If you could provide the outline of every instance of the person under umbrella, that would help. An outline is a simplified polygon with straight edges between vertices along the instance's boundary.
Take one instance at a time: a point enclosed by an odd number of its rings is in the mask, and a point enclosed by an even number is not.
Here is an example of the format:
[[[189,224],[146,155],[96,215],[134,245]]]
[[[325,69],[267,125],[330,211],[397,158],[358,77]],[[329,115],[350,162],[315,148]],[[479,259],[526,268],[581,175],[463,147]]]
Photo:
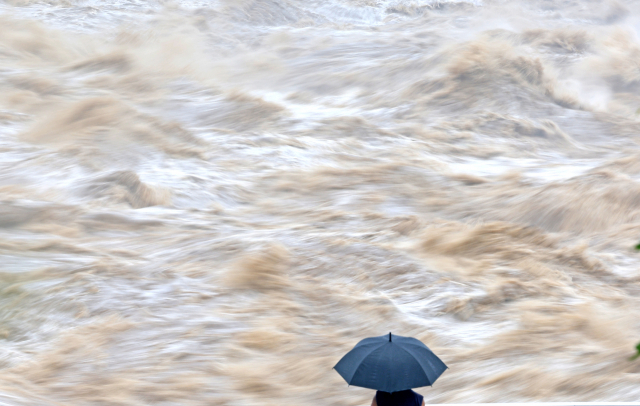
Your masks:
[[[394,335],[390,334],[381,336],[368,338],[361,341],[336,364],[334,368],[345,380],[347,384],[377,390],[372,402],[372,406],[424,406],[424,401],[422,396],[410,389],[419,387],[431,386],[448,367],[424,344],[415,338]]]

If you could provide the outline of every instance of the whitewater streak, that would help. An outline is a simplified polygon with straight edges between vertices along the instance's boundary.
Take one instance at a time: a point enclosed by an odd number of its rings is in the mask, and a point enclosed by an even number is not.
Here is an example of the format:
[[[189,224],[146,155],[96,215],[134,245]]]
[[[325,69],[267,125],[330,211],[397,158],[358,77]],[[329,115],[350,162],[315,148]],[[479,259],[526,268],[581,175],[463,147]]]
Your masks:
[[[640,337],[640,255],[632,249],[640,239],[640,3],[636,1],[582,0],[475,1],[295,0],[156,1],[4,0],[0,6],[0,401],[8,405],[365,405],[371,401],[372,391],[346,386],[331,367],[363,337],[392,333],[420,338],[450,367],[433,388],[419,389],[427,403],[562,401],[636,401],[640,396],[640,363],[627,361]]]

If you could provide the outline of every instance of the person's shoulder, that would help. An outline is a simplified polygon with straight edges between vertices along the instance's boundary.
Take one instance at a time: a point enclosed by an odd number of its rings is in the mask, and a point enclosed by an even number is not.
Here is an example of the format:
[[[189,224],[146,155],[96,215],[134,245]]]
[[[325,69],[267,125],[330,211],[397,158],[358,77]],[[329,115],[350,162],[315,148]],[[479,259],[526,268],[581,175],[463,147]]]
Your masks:
[[[413,393],[414,397],[417,402],[418,405],[420,405],[424,406],[424,397],[420,394],[412,390],[411,392]]]

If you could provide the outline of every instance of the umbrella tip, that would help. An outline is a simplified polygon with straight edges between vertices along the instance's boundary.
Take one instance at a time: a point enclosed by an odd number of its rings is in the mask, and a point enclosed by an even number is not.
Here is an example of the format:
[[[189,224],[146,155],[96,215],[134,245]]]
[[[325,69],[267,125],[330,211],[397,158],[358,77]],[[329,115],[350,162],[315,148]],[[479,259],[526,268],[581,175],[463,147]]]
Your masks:
[[[392,342],[392,335],[390,331],[389,334],[389,342]]]

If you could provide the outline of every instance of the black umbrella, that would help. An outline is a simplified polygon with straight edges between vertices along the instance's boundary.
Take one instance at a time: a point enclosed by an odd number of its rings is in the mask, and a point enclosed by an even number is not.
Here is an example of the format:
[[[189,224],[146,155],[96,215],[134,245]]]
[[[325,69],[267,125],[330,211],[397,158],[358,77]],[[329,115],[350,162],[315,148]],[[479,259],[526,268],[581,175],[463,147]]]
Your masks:
[[[351,385],[388,392],[396,392],[408,389],[432,385],[448,367],[425,345],[415,338],[394,335],[390,334],[377,337],[367,338],[361,341],[336,364],[334,369]]]

